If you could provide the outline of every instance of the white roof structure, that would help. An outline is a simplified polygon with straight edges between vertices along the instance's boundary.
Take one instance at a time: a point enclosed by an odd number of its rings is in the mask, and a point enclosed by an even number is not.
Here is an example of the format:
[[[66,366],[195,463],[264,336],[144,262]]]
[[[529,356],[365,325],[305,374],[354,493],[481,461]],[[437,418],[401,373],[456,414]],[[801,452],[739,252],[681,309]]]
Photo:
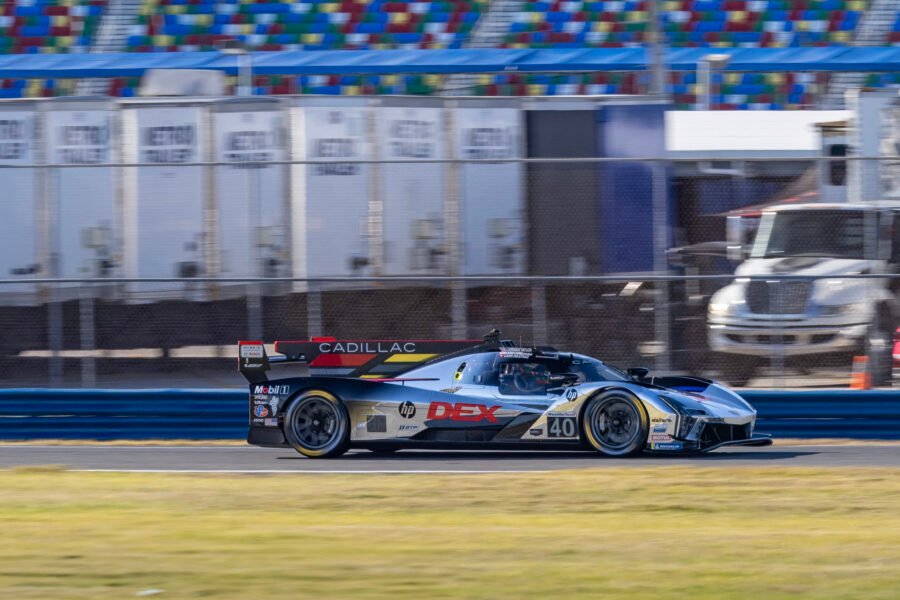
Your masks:
[[[817,124],[850,120],[853,112],[846,110],[812,111],[668,111],[665,116],[667,153],[674,158],[722,159],[763,157],[782,158],[808,158],[820,156],[822,152]]]

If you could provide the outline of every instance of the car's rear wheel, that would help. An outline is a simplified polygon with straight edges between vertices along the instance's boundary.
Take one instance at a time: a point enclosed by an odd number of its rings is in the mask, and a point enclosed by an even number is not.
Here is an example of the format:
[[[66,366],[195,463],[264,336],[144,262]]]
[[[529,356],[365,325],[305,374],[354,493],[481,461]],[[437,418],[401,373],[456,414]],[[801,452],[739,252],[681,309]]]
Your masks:
[[[645,446],[649,430],[649,417],[642,403],[631,393],[621,390],[612,390],[603,393],[592,399],[586,405],[582,420],[582,429],[584,438],[593,449],[607,456],[614,457],[624,457],[640,453]]]
[[[303,455],[313,458],[326,458],[338,456],[346,452],[349,446],[349,416],[346,409],[339,399],[327,392],[319,390],[305,392],[292,402],[285,415],[284,428],[285,436],[290,445]]]

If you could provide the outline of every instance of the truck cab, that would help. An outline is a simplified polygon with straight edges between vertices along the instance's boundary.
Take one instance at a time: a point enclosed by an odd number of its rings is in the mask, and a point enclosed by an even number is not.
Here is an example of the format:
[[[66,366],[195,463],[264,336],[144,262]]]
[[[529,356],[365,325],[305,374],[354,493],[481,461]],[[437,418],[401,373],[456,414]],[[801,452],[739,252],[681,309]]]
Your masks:
[[[710,348],[720,354],[724,377],[735,385],[745,385],[757,367],[779,355],[788,360],[798,357],[809,357],[819,363],[825,355],[845,354],[850,366],[850,354],[867,353],[873,382],[885,384],[890,378],[891,339],[900,315],[897,280],[886,278],[845,278],[851,275],[897,273],[900,268],[900,203],[872,203],[808,204],[779,206],[763,212],[748,258],[736,268],[734,281],[714,294],[708,305],[708,325]]]

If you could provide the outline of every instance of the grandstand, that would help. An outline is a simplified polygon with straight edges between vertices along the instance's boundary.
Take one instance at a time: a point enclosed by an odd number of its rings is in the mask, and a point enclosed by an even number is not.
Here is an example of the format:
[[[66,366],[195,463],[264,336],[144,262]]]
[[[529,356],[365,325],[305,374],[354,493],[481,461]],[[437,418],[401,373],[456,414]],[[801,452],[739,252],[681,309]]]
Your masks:
[[[227,39],[237,39],[254,50],[389,49],[487,47],[516,48],[624,48],[644,46],[651,37],[651,0],[558,0],[527,2],[520,0],[450,0],[430,1],[340,0],[12,0],[0,5],[0,53],[34,53],[120,51],[147,53],[211,50]],[[662,0],[657,3],[659,25],[667,44],[673,47],[739,48],[748,47],[804,47],[900,44],[900,16],[895,0]],[[569,74],[488,74],[446,77],[434,74],[256,76],[254,94],[330,94],[334,95],[470,93],[498,96],[643,93],[649,85],[647,73],[609,72]],[[844,87],[894,85],[898,80],[894,74],[833,76],[828,97],[829,77],[823,73],[727,73],[713,75],[719,91],[716,104],[723,109],[789,109],[813,107],[827,99],[838,104]],[[101,81],[97,86],[76,86],[72,80],[2,80],[0,97],[42,97],[100,92],[116,96],[135,96],[138,81],[135,77]],[[672,72],[669,90],[678,109],[695,108],[700,90],[695,72]]]

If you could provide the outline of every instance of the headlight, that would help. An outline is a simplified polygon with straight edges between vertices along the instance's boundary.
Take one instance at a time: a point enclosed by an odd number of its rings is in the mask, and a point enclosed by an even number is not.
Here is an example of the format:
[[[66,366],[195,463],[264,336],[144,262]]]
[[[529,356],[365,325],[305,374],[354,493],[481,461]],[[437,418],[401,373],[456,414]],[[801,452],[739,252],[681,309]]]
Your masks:
[[[676,437],[682,439],[686,438],[698,420],[694,415],[705,415],[707,411],[700,409],[688,408],[672,397],[660,394],[658,397],[677,414],[676,431]]]
[[[868,303],[850,303],[846,304],[822,305],[818,308],[823,316],[832,316],[848,314],[867,314],[869,311],[869,307]]]
[[[734,303],[724,302],[710,302],[708,310],[710,317],[721,317],[733,315],[736,311],[737,307],[740,303],[732,302]]]

